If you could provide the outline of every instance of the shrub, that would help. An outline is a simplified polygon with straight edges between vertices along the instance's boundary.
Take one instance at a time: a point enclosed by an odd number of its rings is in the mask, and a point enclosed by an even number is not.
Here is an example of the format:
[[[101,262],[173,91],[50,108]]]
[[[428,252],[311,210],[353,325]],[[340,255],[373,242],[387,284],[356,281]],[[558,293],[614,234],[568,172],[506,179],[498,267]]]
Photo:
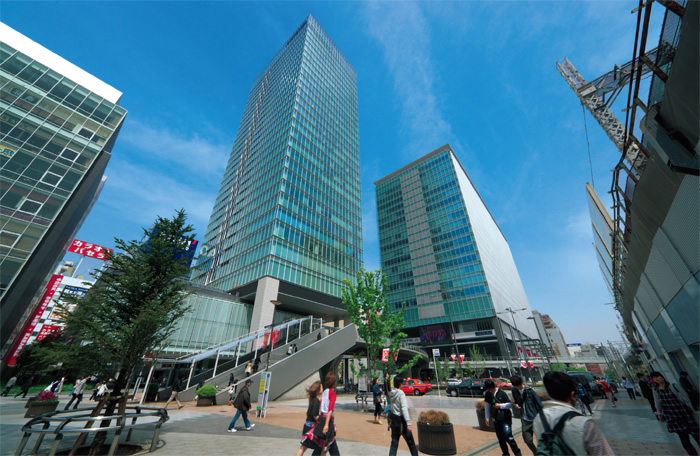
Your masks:
[[[436,426],[442,425],[446,425],[450,424],[449,416],[445,413],[440,411],[430,410],[429,411],[420,413],[418,420],[419,423],[424,424]]]
[[[207,397],[215,397],[217,393],[217,389],[214,386],[210,385],[205,385],[203,386],[197,390],[197,393],[198,397],[202,398]]]
[[[45,403],[56,402],[58,401],[58,397],[53,392],[49,391],[43,391],[36,397],[35,402],[40,401]]]

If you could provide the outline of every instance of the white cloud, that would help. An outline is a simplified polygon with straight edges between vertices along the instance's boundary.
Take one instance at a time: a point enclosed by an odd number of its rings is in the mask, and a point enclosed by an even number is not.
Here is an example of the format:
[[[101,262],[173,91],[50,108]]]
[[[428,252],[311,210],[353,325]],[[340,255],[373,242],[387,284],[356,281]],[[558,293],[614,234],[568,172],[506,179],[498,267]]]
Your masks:
[[[367,33],[377,40],[383,49],[385,62],[394,79],[395,98],[401,103],[401,121],[400,130],[406,139],[405,143],[407,148],[405,152],[409,159],[414,159],[445,144],[452,136],[452,128],[439,107],[441,102],[436,94],[436,86],[435,63],[432,58],[430,48],[431,29],[419,3],[414,2],[384,3],[379,2],[367,4],[366,14],[368,26]]]
[[[142,152],[142,158],[155,158],[162,164],[170,164],[183,167],[206,177],[220,178],[226,165],[231,145],[217,144],[201,136],[196,132],[189,132],[185,134],[165,128],[158,128],[144,123],[139,120],[128,117],[119,136],[119,143],[126,143]]]

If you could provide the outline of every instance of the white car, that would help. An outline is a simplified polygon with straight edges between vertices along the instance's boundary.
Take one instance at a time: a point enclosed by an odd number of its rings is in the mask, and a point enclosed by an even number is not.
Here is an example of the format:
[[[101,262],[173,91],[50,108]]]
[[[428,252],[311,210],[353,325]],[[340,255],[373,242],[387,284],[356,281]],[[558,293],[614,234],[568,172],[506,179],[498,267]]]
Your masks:
[[[459,385],[462,381],[462,380],[454,378],[449,378],[445,381],[447,381],[448,386],[454,386]]]

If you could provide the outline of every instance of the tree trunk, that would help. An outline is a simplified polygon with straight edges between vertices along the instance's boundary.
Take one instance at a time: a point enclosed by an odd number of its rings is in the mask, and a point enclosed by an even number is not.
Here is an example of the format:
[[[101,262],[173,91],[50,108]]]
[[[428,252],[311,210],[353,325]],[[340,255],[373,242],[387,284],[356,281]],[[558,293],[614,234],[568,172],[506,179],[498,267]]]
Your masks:
[[[115,410],[118,404],[117,415],[122,415],[125,411],[128,395],[121,392],[126,388],[127,380],[126,370],[119,371],[118,377],[115,383],[115,387],[107,404],[104,415],[105,417],[114,415]],[[96,435],[90,447],[89,456],[95,456],[99,455],[101,446],[105,443],[107,436],[107,431],[99,431]],[[100,427],[108,427],[112,420],[103,420],[100,425]],[[116,424],[121,424],[119,419]]]

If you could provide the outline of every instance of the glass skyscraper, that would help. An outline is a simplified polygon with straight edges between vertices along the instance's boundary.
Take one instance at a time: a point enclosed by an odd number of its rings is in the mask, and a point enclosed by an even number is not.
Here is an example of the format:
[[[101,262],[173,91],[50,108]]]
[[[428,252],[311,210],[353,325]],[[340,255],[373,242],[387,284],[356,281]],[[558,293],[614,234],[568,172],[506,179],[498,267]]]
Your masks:
[[[309,15],[254,81],[231,152],[204,239],[199,267],[192,277],[195,282],[237,294],[241,300],[255,302],[251,326],[253,330],[272,321],[271,300],[283,310],[303,314],[317,313],[332,317],[341,315],[340,299],[344,277],[353,280],[362,263],[361,209],[357,87],[356,72],[314,18]]]
[[[500,355],[515,349],[513,342],[537,337],[528,302],[506,239],[449,145],[445,145],[376,182],[381,264],[389,286],[388,301],[392,310],[405,309],[406,332],[411,336],[420,337],[423,345],[444,346],[447,353],[454,352],[451,334],[455,332],[461,354],[468,353],[466,345],[478,344],[480,351],[490,355]]]
[[[103,174],[113,145],[126,113],[118,104],[121,97],[120,92],[0,22],[0,300],[2,304],[1,346],[21,328],[19,324],[33,309],[34,299],[56,266],[68,242],[78,229],[105,182]]]

